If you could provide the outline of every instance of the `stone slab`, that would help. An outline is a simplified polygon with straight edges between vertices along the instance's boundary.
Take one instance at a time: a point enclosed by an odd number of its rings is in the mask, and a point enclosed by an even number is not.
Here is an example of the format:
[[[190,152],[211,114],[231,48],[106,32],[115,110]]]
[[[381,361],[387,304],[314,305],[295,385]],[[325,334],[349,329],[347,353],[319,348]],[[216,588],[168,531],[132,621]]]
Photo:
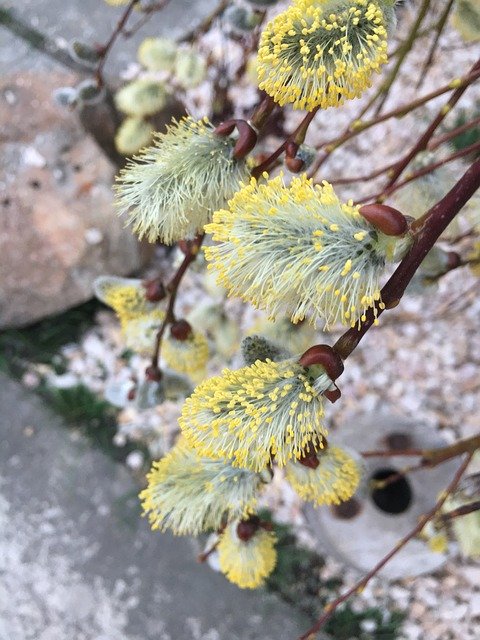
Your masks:
[[[100,0],[23,0],[19,1],[7,0],[1,4],[4,8],[13,9],[22,20],[61,44],[74,39],[100,43],[106,41],[117,23],[123,7],[113,7]],[[120,40],[110,54],[106,73],[114,75],[124,69],[135,56],[138,45],[147,36],[169,35],[171,37],[179,37],[193,28],[211,11],[217,0],[170,0],[169,4],[163,11],[153,15],[149,22],[131,38]],[[30,47],[0,27],[0,71],[12,73],[13,71],[51,68],[53,63],[49,58],[32,51]]]
[[[241,591],[206,566],[195,563],[197,549],[193,541],[152,532],[139,514],[136,484],[123,466],[112,461],[64,426],[40,401],[14,382],[0,376],[0,640],[194,640],[295,640],[304,626],[295,611],[269,593]]]

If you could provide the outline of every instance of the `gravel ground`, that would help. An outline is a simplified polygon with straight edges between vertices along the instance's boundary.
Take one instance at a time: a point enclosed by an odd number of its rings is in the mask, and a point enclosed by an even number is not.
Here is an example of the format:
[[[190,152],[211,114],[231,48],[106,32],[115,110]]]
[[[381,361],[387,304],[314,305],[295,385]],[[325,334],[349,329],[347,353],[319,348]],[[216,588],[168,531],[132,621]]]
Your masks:
[[[480,281],[464,268],[447,275],[436,285],[422,291],[420,295],[406,295],[398,308],[383,316],[379,327],[372,330],[349,360],[341,380],[342,400],[327,409],[332,429],[339,428],[357,414],[384,409],[418,420],[439,431],[447,442],[477,433],[480,410],[480,335],[478,331],[480,308]],[[480,621],[480,562],[462,560],[452,545],[449,559],[443,570],[434,575],[388,585],[375,578],[355,601],[355,606],[374,605],[405,608],[409,614],[404,633],[409,640],[476,640]],[[98,314],[97,323],[79,343],[63,349],[69,365],[67,373],[59,377],[42,367],[26,373],[24,383],[34,387],[40,375],[46,375],[52,384],[65,387],[80,382],[121,405],[134,379],[141,379],[146,361],[139,357],[121,358],[123,347],[118,327],[111,314],[106,311]],[[322,171],[322,178],[366,173],[401,155],[417,138],[429,116],[436,112],[447,98],[440,97],[421,110],[400,120],[392,120],[360,136],[334,154]],[[386,108],[391,108],[429,91],[466,72],[475,61],[478,51],[474,46],[459,46],[458,35],[449,26],[440,39],[440,51],[421,90],[415,88],[426,44],[425,39],[418,43],[409,57],[389,97]],[[121,445],[128,438],[147,442],[153,455],[159,455],[171,446],[177,429],[176,422],[180,408],[178,403],[167,402],[160,406],[140,411],[132,402],[122,408],[116,442]],[[200,274],[192,273],[186,279],[179,301],[185,312],[206,302],[223,305],[229,318],[239,318],[244,333],[258,320],[259,314],[233,300],[224,301],[221,292],[214,292],[210,280],[205,290]],[[273,485],[266,499],[279,519],[293,523],[302,540],[309,543],[309,536],[301,511],[301,503],[280,478]],[[332,110],[318,114],[309,134],[311,144],[331,137],[360,112],[362,102],[356,101],[335,112],[335,129],[332,125]],[[346,587],[353,582],[356,574],[327,559],[324,576],[342,575]],[[459,105],[470,110],[480,98],[479,86],[467,91]],[[359,185],[354,192],[344,187],[341,191],[346,198],[375,191],[375,184]],[[213,374],[225,365],[225,357],[214,355],[209,365],[209,373]],[[135,452],[127,459],[131,467],[140,468],[143,463],[141,453]],[[402,29],[406,28],[412,17],[407,7]],[[299,115],[289,114],[287,125],[293,126]],[[159,266],[166,269],[166,259],[160,255]],[[230,362],[235,366],[240,362],[235,355]],[[454,112],[446,121],[451,124],[456,116]],[[245,93],[245,104],[251,98]]]

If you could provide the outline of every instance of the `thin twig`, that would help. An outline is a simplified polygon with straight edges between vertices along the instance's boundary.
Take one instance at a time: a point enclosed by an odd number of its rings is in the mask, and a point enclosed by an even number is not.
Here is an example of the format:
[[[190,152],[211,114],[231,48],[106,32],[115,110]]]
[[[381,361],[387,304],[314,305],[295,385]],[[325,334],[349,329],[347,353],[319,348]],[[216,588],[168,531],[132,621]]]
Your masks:
[[[379,114],[387,99],[392,86],[404,62],[412,48],[416,40],[421,25],[430,7],[430,0],[424,0],[418,11],[417,17],[412,26],[409,33],[400,50],[394,67],[385,81],[380,87],[374,99],[381,98],[377,106],[375,111],[375,115]]]
[[[416,526],[393,547],[368,573],[343,594],[326,606],[322,615],[312,627],[305,633],[298,638],[298,640],[311,640],[331,617],[337,608],[356,593],[361,592],[373,577],[377,575],[382,568],[397,554],[406,546],[408,542],[418,535],[429,521],[433,519],[443,506],[448,496],[455,491],[465,471],[474,454],[468,454],[460,465],[453,478],[432,509],[420,517]]]
[[[159,372],[159,361],[162,342],[167,326],[175,321],[175,305],[179,287],[182,280],[192,262],[196,259],[204,239],[204,234],[198,236],[192,241],[184,258],[173,277],[166,287],[169,298],[165,317],[156,335],[155,343],[153,352],[151,365],[154,371]]]
[[[356,204],[367,202],[373,200],[380,201],[384,200],[393,193],[411,182],[431,173],[442,166],[458,159],[480,151],[480,141],[475,143],[457,151],[436,162],[430,164],[406,176],[402,181],[398,182],[387,189],[385,189],[376,194],[362,197],[362,198],[356,201]]]
[[[100,61],[96,70],[96,78],[99,86],[104,86],[103,70],[110,52],[115,42],[122,32],[133,10],[140,0],[130,0],[129,4],[127,5],[109,39],[106,44],[99,48],[98,52],[100,57]]]
[[[447,21],[453,7],[455,0],[449,0],[439,19],[435,28],[435,36],[430,48],[429,52],[425,60],[418,80],[416,86],[417,90],[421,87],[431,65],[432,65],[439,42],[441,36],[447,23]]]
[[[465,516],[480,510],[480,500],[478,500],[459,507],[444,514],[440,516],[439,521],[444,524],[455,518]]]
[[[449,141],[459,135],[475,127],[480,124],[480,116],[468,122],[432,139],[428,145],[428,149],[432,151],[438,148],[442,144]]]
[[[480,68],[462,77],[451,80],[448,84],[444,85],[438,89],[431,92],[422,97],[412,101],[372,119],[364,121],[353,120],[345,131],[339,136],[330,139],[318,145],[319,149],[323,147],[323,154],[316,159],[309,170],[308,175],[313,177],[329,156],[334,151],[351,139],[363,132],[375,126],[392,118],[400,118],[412,111],[424,105],[434,99],[448,92],[465,88],[480,78]]]
[[[458,102],[470,84],[463,84],[455,90],[445,105],[439,110],[437,114],[418,141],[402,160],[397,164],[392,173],[385,188],[387,190],[393,186],[413,158],[421,151],[425,150],[430,140],[438,127],[447,115]],[[470,75],[480,72],[480,60],[478,60],[470,71]]]

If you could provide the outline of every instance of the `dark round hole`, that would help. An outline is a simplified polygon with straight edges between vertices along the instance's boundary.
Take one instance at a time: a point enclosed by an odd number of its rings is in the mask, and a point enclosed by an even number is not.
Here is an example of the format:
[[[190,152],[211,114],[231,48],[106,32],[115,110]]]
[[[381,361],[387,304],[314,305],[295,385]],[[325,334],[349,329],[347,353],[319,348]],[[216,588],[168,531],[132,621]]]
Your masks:
[[[352,519],[360,513],[361,509],[361,505],[359,501],[354,498],[351,499],[336,505],[331,506],[331,511],[333,515],[339,519],[347,520]]]
[[[10,206],[11,202],[10,198],[7,197],[2,200],[2,204],[5,208],[6,207]]]
[[[31,183],[30,184],[31,188],[36,189],[40,189],[41,185],[41,183],[37,180],[33,180],[29,182]]]
[[[392,514],[401,514],[407,510],[412,500],[412,491],[409,482],[404,476],[386,484],[383,488],[373,488],[371,495],[374,504],[382,511]],[[392,468],[379,469],[371,478],[371,481],[381,481],[386,480],[398,472]]]

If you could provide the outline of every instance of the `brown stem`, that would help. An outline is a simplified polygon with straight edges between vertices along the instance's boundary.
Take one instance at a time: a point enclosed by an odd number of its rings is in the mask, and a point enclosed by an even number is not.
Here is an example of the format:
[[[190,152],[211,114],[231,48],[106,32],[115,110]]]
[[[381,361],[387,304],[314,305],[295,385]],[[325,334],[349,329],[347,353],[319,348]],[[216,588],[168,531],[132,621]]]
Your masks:
[[[449,0],[441,15],[437,23],[435,30],[435,35],[428,54],[424,62],[416,87],[418,89],[421,87],[430,67],[431,66],[441,37],[454,4],[455,0]]]
[[[458,102],[469,85],[462,85],[455,90],[447,102],[439,111],[424,133],[406,156],[397,164],[390,177],[385,189],[388,190],[397,180],[414,157],[421,151],[425,150],[430,140],[438,127],[447,115]],[[480,60],[478,60],[470,71],[469,75],[480,72]]]
[[[420,533],[427,523],[435,517],[442,507],[448,497],[457,487],[466,469],[472,458],[473,454],[468,454],[463,461],[445,491],[443,491],[433,508],[422,516],[420,518],[416,526],[405,536],[363,577],[355,584],[343,594],[326,606],[324,612],[314,625],[305,633],[298,638],[298,640],[312,640],[313,637],[331,617],[338,607],[356,593],[361,591],[376,574],[401,550],[405,547],[407,543]]]
[[[429,174],[438,168],[457,159],[473,154],[480,150],[480,140],[458,151],[453,153],[439,161],[426,166],[408,175],[405,179],[374,195],[366,196],[355,202],[358,204],[371,201],[372,200],[383,201],[393,193],[407,184]]]
[[[375,100],[379,97],[381,97],[380,101],[375,111],[375,115],[379,114],[384,104],[387,99],[392,86],[402,65],[412,48],[419,32],[420,27],[429,9],[431,0],[424,0],[418,11],[417,17],[413,24],[407,37],[404,42],[400,51],[395,65],[387,79],[381,86],[376,95]]]
[[[324,153],[315,160],[308,173],[310,177],[314,176],[332,152],[351,139],[368,129],[392,118],[400,118],[412,111],[424,105],[430,101],[454,89],[458,90],[467,87],[480,77],[480,68],[474,72],[470,72],[467,76],[452,80],[447,84],[434,91],[424,96],[374,118],[366,121],[362,121],[354,120],[345,131],[341,135],[326,141],[319,145],[318,148],[323,147]]]
[[[99,49],[99,54],[101,58],[98,66],[96,70],[96,78],[99,86],[104,86],[103,70],[107,60],[109,53],[115,42],[123,30],[134,8],[141,0],[131,0],[123,12],[115,28],[106,44]]]
[[[395,456],[404,457],[415,457],[424,455],[424,450],[411,448],[412,449],[396,450],[373,450],[365,451],[361,452],[361,456],[365,458],[378,457],[397,457]]]
[[[169,300],[166,312],[165,317],[157,333],[152,358],[152,367],[154,371],[159,371],[159,363],[161,347],[162,342],[167,326],[175,321],[175,305],[179,287],[182,280],[190,265],[196,259],[204,238],[203,234],[196,237],[192,242],[181,264],[177,270],[171,281],[167,284],[166,289],[169,294]]]
[[[256,178],[262,175],[264,171],[267,171],[284,151],[289,143],[293,142],[300,145],[304,140],[309,126],[314,118],[319,108],[316,108],[310,112],[309,111],[292,134],[290,134],[284,142],[265,160],[259,165],[253,168],[251,175]]]
[[[420,219],[412,224],[413,240],[412,247],[383,288],[381,294],[383,303],[381,307],[377,305],[376,311],[370,308],[366,314],[366,320],[358,327],[354,327],[346,331],[337,341],[333,347],[344,360],[351,354],[372,325],[385,308],[392,308],[398,304],[412,278],[427,254],[446,228],[466,203],[480,186],[480,160],[476,160],[453,188],[433,207]]]
[[[440,516],[439,521],[444,524],[455,518],[465,516],[480,510],[480,500],[461,506]]]
[[[163,10],[167,6],[171,0],[157,0],[159,1],[146,7],[141,9],[144,14],[129,30],[122,29],[122,34],[124,38],[128,38],[132,37],[136,33],[149,21],[153,13]]]
[[[432,151],[439,147],[442,144],[461,134],[470,129],[475,127],[480,124],[480,116],[476,118],[443,134],[432,139],[428,145],[428,149]]]

